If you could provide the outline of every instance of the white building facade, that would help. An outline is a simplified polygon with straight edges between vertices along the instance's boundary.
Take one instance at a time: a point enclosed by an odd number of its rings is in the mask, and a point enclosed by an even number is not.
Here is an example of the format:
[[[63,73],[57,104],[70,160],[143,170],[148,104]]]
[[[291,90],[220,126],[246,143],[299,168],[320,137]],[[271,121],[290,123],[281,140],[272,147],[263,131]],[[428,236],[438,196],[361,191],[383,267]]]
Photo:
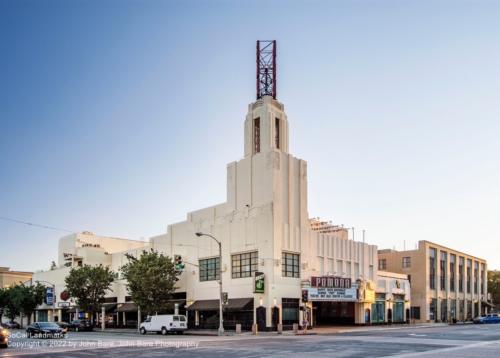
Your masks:
[[[327,230],[313,230],[308,211],[307,184],[307,163],[289,153],[289,127],[283,104],[268,95],[249,105],[244,125],[244,157],[227,165],[227,200],[223,203],[188,213],[185,221],[169,225],[167,233],[150,238],[149,243],[137,241],[98,237],[85,233],[62,238],[59,247],[59,269],[35,274],[34,279],[56,283],[56,294],[64,290],[64,278],[71,266],[104,264],[116,271],[126,263],[125,253],[140,255],[142,250],[152,248],[172,257],[180,255],[186,266],[179,279],[176,296],[181,312],[186,312],[190,328],[214,328],[218,327],[219,267],[222,275],[222,290],[227,293],[228,301],[223,311],[226,329],[241,324],[245,330],[255,325],[261,330],[275,330],[280,323],[286,329],[307,319],[309,324],[372,324],[373,307],[379,288],[377,284],[377,246],[350,240],[346,229],[337,227]],[[118,280],[108,295],[109,317],[114,323],[125,324],[127,320],[123,312],[134,311],[134,305],[127,298],[126,282]],[[219,259],[219,245],[208,236],[197,237],[198,232],[212,235],[221,243],[222,255]],[[43,306],[40,311],[47,311],[47,318],[51,318],[50,307]],[[409,292],[404,291],[402,300],[409,301]],[[141,318],[135,306],[136,321]],[[260,278],[257,286],[256,275]]]

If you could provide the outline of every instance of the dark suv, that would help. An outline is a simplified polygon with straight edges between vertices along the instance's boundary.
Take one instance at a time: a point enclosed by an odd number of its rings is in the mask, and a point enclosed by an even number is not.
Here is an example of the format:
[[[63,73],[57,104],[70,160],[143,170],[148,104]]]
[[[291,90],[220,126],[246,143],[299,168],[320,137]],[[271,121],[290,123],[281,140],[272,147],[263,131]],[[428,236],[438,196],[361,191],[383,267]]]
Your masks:
[[[70,322],[67,326],[68,330],[71,330],[76,332],[83,331],[92,331],[93,329],[91,322],[88,320],[83,320],[77,319],[79,320],[74,320]]]

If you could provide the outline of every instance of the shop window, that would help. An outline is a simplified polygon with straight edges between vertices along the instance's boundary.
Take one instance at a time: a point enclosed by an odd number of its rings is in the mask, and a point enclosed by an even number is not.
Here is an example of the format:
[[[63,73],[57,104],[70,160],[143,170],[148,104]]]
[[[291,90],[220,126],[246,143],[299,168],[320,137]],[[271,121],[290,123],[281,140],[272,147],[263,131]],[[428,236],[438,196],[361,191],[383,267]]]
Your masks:
[[[216,258],[202,259],[199,260],[199,278],[200,282],[205,281],[211,281],[220,279],[220,257],[214,257]]]
[[[232,255],[232,278],[237,278],[252,277],[253,273],[257,271],[258,263],[258,255],[257,251],[253,252]]]
[[[435,320],[436,318],[437,304],[437,300],[435,299],[431,299],[429,307],[429,320]]]
[[[300,276],[300,255],[298,254],[283,252],[282,255],[282,276],[284,277],[288,277],[299,278]]]
[[[282,325],[291,325],[295,323],[299,323],[299,299],[291,298],[282,298]]]
[[[418,306],[413,306],[415,307],[411,307],[411,318],[416,320],[420,320],[420,307]]]

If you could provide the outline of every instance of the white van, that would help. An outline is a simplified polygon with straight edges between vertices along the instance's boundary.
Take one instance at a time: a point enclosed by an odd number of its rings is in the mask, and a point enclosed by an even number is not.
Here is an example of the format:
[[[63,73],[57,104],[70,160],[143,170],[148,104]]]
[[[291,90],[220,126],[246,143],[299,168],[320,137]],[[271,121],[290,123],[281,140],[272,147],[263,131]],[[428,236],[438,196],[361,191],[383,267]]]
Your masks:
[[[186,316],[182,315],[157,315],[155,316],[148,316],[146,320],[141,324],[139,330],[141,334],[145,334],[148,332],[156,332],[165,335],[170,332],[175,332],[181,335],[187,328],[187,321]]]

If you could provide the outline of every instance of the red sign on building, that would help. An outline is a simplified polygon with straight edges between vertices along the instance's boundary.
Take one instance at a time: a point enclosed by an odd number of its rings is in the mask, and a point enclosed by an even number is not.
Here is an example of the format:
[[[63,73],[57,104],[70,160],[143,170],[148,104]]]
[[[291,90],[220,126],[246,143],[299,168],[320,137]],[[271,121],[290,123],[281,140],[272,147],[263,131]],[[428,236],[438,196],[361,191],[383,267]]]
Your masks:
[[[311,287],[326,288],[351,288],[351,279],[349,278],[345,278],[330,276],[324,276],[322,277],[311,277]]]

